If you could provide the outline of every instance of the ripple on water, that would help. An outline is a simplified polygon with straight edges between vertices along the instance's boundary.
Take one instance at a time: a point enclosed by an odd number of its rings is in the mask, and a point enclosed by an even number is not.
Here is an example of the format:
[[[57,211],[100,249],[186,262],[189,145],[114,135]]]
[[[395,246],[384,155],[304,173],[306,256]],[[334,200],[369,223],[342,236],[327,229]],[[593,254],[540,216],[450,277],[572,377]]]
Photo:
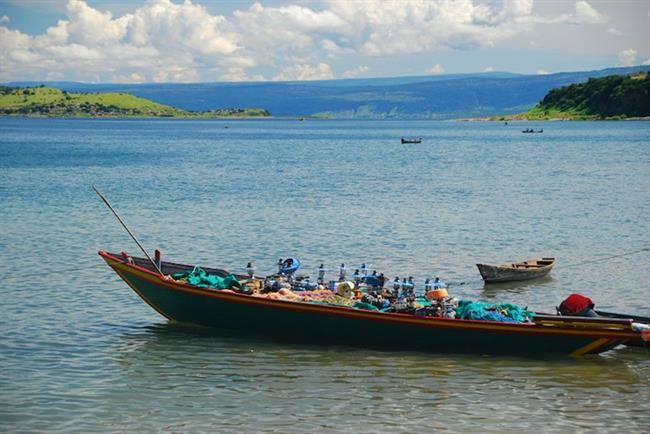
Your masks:
[[[159,247],[171,261],[223,266],[239,271],[252,259],[262,274],[271,272],[278,257],[298,255],[309,273],[322,262],[333,269],[344,261],[351,269],[364,262],[390,276],[443,277],[455,296],[490,301],[507,301],[549,312],[570,292],[587,292],[601,308],[650,316],[646,285],[650,279],[649,252],[583,266],[571,265],[647,247],[650,233],[650,182],[647,123],[555,123],[535,139],[493,123],[413,122],[233,122],[228,131],[213,122],[0,119],[0,202],[0,268],[3,278],[0,323],[0,431],[287,432],[503,432],[646,431],[650,423],[650,364],[645,350],[623,349],[586,359],[532,359],[378,351],[352,347],[300,345],[168,323],[137,298],[96,256],[97,249],[138,251],[89,187],[98,184],[148,249]],[[551,277],[523,284],[483,286],[474,263],[499,262],[552,253],[559,258]],[[425,137],[420,147],[400,147],[394,140],[406,134]]]

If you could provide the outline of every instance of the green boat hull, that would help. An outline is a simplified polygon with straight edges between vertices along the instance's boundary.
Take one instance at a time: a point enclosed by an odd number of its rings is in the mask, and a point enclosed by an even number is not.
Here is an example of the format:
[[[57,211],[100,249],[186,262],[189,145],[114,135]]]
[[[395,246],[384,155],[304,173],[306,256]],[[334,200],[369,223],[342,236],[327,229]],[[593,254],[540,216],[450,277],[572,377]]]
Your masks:
[[[334,343],[393,349],[411,349],[435,352],[522,355],[580,355],[605,351],[630,338],[629,332],[617,330],[580,330],[568,327],[545,327],[540,325],[416,317],[412,315],[367,311],[337,306],[274,300],[196,287],[164,279],[148,270],[126,263],[119,258],[100,252],[104,259],[141,298],[162,315],[171,320],[215,328],[230,330],[236,333],[253,334],[318,343]]]

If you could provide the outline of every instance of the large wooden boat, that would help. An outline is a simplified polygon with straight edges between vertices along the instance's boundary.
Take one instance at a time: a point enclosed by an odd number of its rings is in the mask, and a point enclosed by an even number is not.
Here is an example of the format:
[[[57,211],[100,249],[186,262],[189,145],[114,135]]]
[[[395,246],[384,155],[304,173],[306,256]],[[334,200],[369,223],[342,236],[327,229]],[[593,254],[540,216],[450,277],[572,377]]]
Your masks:
[[[580,355],[601,353],[623,343],[641,340],[641,334],[633,329],[632,319],[598,319],[541,315],[535,322],[513,323],[414,316],[407,314],[372,311],[334,305],[320,304],[262,298],[235,292],[201,288],[168,278],[170,274],[192,270],[194,266],[160,261],[161,275],[147,259],[100,251],[99,255],[143,300],[164,317],[170,320],[229,330],[238,333],[251,333],[281,338],[313,342],[338,343],[392,349],[412,349],[439,352],[464,352],[485,354],[532,355]],[[230,273],[223,269],[203,267],[206,272],[224,277]]]
[[[544,258],[531,259],[526,261],[509,263],[498,265],[476,264],[483,279],[487,283],[500,282],[519,281],[532,279],[542,277],[548,274],[555,264],[555,257],[542,257]]]

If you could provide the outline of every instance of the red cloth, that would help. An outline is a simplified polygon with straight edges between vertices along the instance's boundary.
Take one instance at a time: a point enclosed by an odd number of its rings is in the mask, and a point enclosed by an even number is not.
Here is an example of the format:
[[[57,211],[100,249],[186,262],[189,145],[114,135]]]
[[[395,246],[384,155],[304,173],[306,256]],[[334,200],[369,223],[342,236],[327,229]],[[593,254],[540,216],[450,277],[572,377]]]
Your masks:
[[[587,309],[593,309],[595,306],[593,302],[590,298],[580,294],[574,293],[568,297],[560,304],[559,308],[561,315],[577,315]]]

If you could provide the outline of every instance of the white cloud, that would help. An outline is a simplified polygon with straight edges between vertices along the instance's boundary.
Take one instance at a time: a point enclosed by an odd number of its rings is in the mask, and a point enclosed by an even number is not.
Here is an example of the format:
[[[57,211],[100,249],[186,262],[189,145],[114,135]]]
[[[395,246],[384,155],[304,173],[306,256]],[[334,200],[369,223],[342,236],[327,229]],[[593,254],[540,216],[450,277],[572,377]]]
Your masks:
[[[494,70],[493,66],[488,66],[483,69],[483,72],[493,72]]]
[[[645,62],[644,60],[642,64],[645,65],[650,65],[650,58],[646,59]]]
[[[345,48],[338,44],[332,40],[327,38],[320,41],[320,46],[324,51],[327,55],[327,56],[332,58],[344,55],[355,55],[355,50],[349,46]]]
[[[538,69],[536,72],[537,75],[547,75],[550,73],[546,70],[542,69]]]
[[[221,62],[221,66],[222,65],[228,68],[240,68],[242,69],[255,67],[258,63],[256,59],[251,57],[233,55],[229,57],[224,57]]]
[[[333,41],[329,39],[324,39],[321,41],[321,45],[324,50],[328,52],[335,53],[339,52],[341,51],[341,47]]]
[[[131,17],[125,16],[113,21],[111,12],[102,12],[88,6],[84,1],[78,0],[70,0],[67,6],[68,16],[71,20],[67,22],[63,21],[59,21],[60,32],[66,31],[70,41],[87,47],[109,45],[119,42],[124,36]]]
[[[197,5],[188,0],[181,4],[176,4],[169,0],[151,0],[131,13],[115,18],[110,13],[97,10],[81,0],[69,0],[66,9],[67,17],[37,36],[31,36],[0,26],[0,61],[4,66],[0,71],[0,79],[41,79],[46,75],[55,73],[72,80],[88,81],[138,77],[139,81],[194,81],[200,78],[199,69],[213,67],[238,50],[238,36],[224,17],[210,14],[203,6]]]
[[[130,21],[129,32],[133,43],[141,45],[147,44],[160,45],[168,49],[176,49],[180,48],[204,55],[226,55],[236,52],[238,36],[223,16],[211,15],[203,6],[194,4],[189,0],[177,5],[169,0],[152,0],[136,11]]]
[[[436,75],[443,74],[445,71],[444,67],[440,64],[439,63],[426,70],[425,73],[433,75]]]
[[[637,54],[637,50],[631,48],[623,50],[618,53],[619,63],[622,66],[631,66],[635,65]]]
[[[606,22],[609,19],[606,15],[599,12],[595,9],[586,1],[580,0],[575,3],[575,16],[574,18],[576,23],[589,23],[594,24]]]
[[[145,81],[145,77],[142,76],[136,73],[133,73],[127,76],[125,75],[116,74],[111,76],[111,81],[117,83],[141,83]]]
[[[266,81],[266,79],[263,75],[257,74],[250,77],[242,66],[234,66],[227,69],[227,72],[219,76],[219,79],[223,81],[235,82],[248,81]]]
[[[223,81],[228,81],[233,82],[246,81],[248,77],[243,67],[232,67],[228,68],[227,72],[223,74],[218,78]]]
[[[158,83],[165,82],[194,82],[198,80],[198,73],[196,69],[190,66],[186,66],[184,62],[178,62],[180,63],[166,65],[160,69],[156,73],[153,77],[153,81]]]
[[[5,54],[9,54],[15,50],[19,50],[28,49],[32,42],[33,38],[18,31],[12,30],[2,26],[0,26],[0,55]]]
[[[344,40],[357,51],[363,54],[373,56],[422,53],[442,48],[463,49],[494,45],[497,41],[507,38],[528,27],[530,21],[525,19],[532,15],[532,0],[517,0],[505,1],[501,10],[494,11],[484,4],[475,4],[472,0],[442,1],[398,0],[367,0],[363,2],[346,2],[331,0],[327,3],[332,11],[347,24],[339,32],[339,43]]]
[[[352,78],[357,77],[366,73],[370,70],[367,66],[360,66],[358,67],[344,71],[341,75],[342,78]]]
[[[606,31],[610,34],[617,36],[622,36],[623,34],[624,33],[615,28],[610,28]]]
[[[51,76],[83,81],[110,81],[116,79],[151,81],[199,81],[264,79],[264,75],[284,80],[320,79],[333,77],[330,61],[368,56],[400,56],[489,47],[544,23],[600,23],[609,19],[584,0],[577,1],[567,14],[549,18],[535,16],[532,0],[504,0],[500,2],[477,0],[370,0],[358,1],[324,0],[319,1],[285,0],[288,4],[265,6],[260,1],[227,16],[215,14],[199,3],[207,0],[150,0],[120,16],[93,6],[82,0],[70,0],[57,2],[57,9],[64,6],[66,17],[39,34],[30,35],[8,28],[9,17],[0,17],[0,80],[35,79]],[[342,72],[343,78],[366,74],[364,66]],[[440,64],[427,71],[432,74],[445,72]],[[45,0],[28,0],[35,6]]]
[[[330,34],[337,35],[346,23],[330,10],[317,11],[306,7],[294,5],[279,7],[265,7],[259,3],[255,3],[249,9],[242,11],[238,10],[234,12],[232,24],[237,30],[240,37],[244,44],[243,51],[251,55],[264,58],[271,63],[283,63],[288,58],[292,60],[297,56],[302,58],[312,56],[319,51],[318,41],[323,39]],[[340,48],[334,40],[329,40],[322,49],[336,51]]]
[[[609,16],[596,10],[587,1],[581,0],[574,3],[574,9],[572,13],[565,13],[551,17],[535,16],[529,17],[532,21],[538,24],[597,24],[604,23],[609,21]]]
[[[333,74],[331,68],[328,64],[322,62],[314,66],[306,64],[301,64],[285,67],[280,74],[276,75],[272,80],[281,81],[308,80],[324,80],[333,78]]]

